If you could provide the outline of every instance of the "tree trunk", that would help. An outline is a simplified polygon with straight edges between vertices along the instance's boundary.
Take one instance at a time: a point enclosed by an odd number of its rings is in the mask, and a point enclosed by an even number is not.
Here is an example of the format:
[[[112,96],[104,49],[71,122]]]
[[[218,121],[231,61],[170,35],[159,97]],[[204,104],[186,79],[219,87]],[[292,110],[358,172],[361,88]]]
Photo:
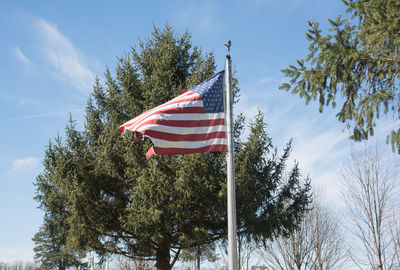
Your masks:
[[[378,256],[378,266],[377,264],[378,270],[383,270],[383,266],[382,261],[380,254]]]
[[[196,270],[200,270],[201,253],[201,247],[199,246],[197,247],[196,256]]]
[[[64,261],[62,258],[61,261],[59,261],[58,269],[61,270],[65,270],[66,268],[65,263],[64,265]]]
[[[156,252],[156,265],[157,270],[169,270],[171,269],[170,260],[170,244],[168,240],[164,239],[163,239],[160,244],[157,251]]]

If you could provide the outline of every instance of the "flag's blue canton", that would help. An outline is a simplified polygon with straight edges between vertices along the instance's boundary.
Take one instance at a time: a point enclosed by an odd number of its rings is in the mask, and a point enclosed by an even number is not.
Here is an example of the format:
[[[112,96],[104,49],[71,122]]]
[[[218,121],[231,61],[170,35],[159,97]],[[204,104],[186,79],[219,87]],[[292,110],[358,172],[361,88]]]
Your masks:
[[[221,71],[209,79],[188,90],[197,93],[202,97],[204,108],[204,113],[211,113],[224,112],[223,90],[224,71]]]

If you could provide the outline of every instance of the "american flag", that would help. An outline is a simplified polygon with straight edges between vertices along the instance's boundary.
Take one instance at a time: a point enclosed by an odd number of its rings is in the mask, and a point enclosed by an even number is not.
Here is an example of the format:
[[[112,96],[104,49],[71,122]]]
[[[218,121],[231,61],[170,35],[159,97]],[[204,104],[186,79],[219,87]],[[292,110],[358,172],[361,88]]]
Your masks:
[[[224,72],[223,70],[212,77],[196,86],[187,90],[183,90],[181,95],[161,105],[147,111],[134,118],[120,126],[120,131],[122,134],[127,131],[139,132],[152,141],[153,147],[147,152],[146,157],[148,158],[153,154],[184,154],[208,152],[227,152],[227,146],[224,106],[223,84]]]

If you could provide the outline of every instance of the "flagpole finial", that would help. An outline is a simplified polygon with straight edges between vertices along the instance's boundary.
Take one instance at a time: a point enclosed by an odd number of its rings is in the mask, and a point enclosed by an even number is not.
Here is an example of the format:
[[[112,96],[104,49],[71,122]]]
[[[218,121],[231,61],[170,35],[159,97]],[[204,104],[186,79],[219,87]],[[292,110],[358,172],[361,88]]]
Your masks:
[[[223,44],[227,47],[228,52],[227,56],[230,56],[230,50],[231,44],[231,40],[228,40],[227,44]]]

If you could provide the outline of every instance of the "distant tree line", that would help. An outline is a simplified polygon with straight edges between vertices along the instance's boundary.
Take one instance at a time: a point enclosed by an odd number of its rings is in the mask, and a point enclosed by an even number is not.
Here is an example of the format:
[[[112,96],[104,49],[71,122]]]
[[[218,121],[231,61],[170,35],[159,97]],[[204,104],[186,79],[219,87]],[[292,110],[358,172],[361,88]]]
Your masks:
[[[34,262],[26,261],[14,261],[16,262],[8,263],[0,262],[0,270],[35,270],[38,268],[38,264]]]

